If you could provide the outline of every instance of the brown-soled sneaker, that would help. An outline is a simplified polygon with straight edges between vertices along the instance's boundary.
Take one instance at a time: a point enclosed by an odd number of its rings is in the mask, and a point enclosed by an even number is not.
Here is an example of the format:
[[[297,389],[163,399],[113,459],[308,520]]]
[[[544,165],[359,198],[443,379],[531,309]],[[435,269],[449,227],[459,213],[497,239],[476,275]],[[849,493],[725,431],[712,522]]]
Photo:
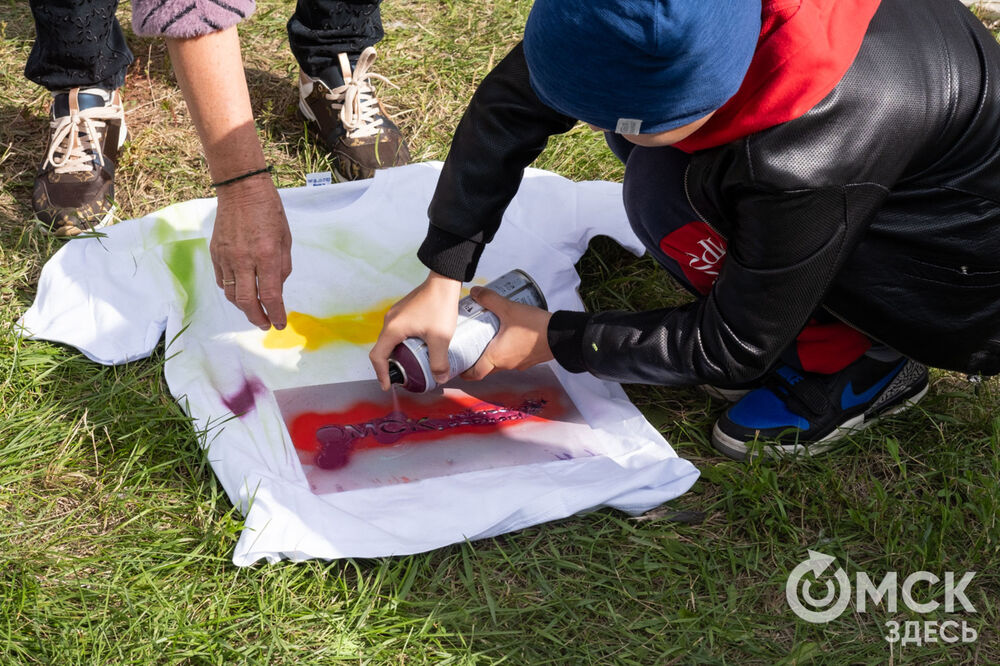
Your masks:
[[[95,88],[83,89],[76,88],[55,95],[51,107],[51,133],[46,157],[36,176],[32,199],[33,208],[41,228],[60,237],[67,237],[103,227],[111,222],[114,216],[114,176],[118,153],[126,138],[124,111],[119,92]]]
[[[332,89],[323,81],[300,72],[299,82],[300,112],[318,127],[318,139],[334,158],[339,173],[345,179],[354,180],[372,177],[375,169],[406,165],[410,158],[408,148],[398,128],[390,119],[384,108],[375,95],[371,80],[375,78],[392,85],[386,78],[371,71],[376,55],[375,48],[367,47],[361,54],[352,73],[346,53],[338,54],[345,84]]]

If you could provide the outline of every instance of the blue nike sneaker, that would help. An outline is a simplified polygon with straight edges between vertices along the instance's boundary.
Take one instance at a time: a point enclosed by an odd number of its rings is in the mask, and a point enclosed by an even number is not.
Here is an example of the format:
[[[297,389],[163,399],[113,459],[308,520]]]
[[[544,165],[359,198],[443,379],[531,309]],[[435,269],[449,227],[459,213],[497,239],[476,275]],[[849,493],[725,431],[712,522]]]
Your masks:
[[[924,365],[905,358],[886,362],[864,356],[841,372],[831,375],[801,372],[786,365],[780,366],[765,377],[763,387],[750,392],[725,412],[714,427],[712,439],[714,447],[731,458],[744,460],[752,443],[761,439],[769,443],[763,450],[774,455],[812,455],[827,451],[836,440],[870,425],[883,416],[900,412],[920,400],[928,391],[928,372]]]

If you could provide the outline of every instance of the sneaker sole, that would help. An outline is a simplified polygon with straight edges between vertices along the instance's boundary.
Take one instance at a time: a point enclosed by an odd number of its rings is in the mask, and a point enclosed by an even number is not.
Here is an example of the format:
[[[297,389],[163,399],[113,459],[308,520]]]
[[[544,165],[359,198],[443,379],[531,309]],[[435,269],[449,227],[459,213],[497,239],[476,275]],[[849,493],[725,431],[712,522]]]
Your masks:
[[[810,456],[824,453],[831,449],[836,441],[852,434],[859,432],[876,423],[882,418],[900,413],[919,402],[928,392],[930,386],[925,384],[921,390],[912,396],[882,412],[868,417],[863,413],[849,419],[818,440],[808,444],[766,444],[753,452],[754,455],[760,453],[776,458],[787,457]],[[726,434],[716,424],[713,429],[712,444],[718,451],[731,458],[743,461],[752,455],[750,449],[745,443]]]
[[[113,225],[119,208],[113,204],[101,218],[98,222],[88,229],[81,229],[77,226],[68,224],[54,229],[50,228],[49,225],[36,218],[35,225],[41,232],[59,238],[67,239],[91,232],[97,231],[106,227]]]
[[[128,133],[126,123],[123,112],[120,128],[118,147],[119,151],[122,148],[127,140]]]
[[[309,121],[316,123],[317,119],[315,115],[308,106],[305,100],[300,95],[299,100],[299,105],[298,105],[300,113]]]

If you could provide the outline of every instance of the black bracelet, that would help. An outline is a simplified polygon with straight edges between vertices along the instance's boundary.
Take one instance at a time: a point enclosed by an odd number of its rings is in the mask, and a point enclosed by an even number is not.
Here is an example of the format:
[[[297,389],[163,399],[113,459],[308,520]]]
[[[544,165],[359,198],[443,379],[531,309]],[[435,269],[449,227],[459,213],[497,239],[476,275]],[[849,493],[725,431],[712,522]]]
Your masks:
[[[270,165],[266,167],[245,173],[241,175],[219,182],[214,182],[209,185],[213,188],[216,188],[234,183],[245,179],[254,176],[264,173],[271,173],[274,167]]]

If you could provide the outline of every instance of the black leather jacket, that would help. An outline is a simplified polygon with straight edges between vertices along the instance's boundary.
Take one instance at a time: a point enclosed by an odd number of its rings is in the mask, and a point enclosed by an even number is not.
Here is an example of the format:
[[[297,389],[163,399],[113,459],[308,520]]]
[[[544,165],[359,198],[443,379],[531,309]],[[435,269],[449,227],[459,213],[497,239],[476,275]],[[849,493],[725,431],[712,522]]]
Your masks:
[[[958,0],[884,0],[870,25],[857,58],[835,89],[804,116],[720,147],[693,153],[685,182],[692,204],[706,222],[728,239],[728,256],[709,296],[682,307],[643,312],[555,313],[549,325],[549,341],[557,360],[568,369],[619,381],[662,384],[739,383],[761,376],[792,341],[819,306],[863,332],[913,358],[933,366],[981,374],[1000,374],[1000,44]],[[575,121],[543,105],[532,92],[520,44],[483,80],[458,128],[429,211],[430,229],[418,255],[429,268],[458,279],[470,280],[484,245],[491,240],[528,164],[540,153],[550,135],[569,130]]]

